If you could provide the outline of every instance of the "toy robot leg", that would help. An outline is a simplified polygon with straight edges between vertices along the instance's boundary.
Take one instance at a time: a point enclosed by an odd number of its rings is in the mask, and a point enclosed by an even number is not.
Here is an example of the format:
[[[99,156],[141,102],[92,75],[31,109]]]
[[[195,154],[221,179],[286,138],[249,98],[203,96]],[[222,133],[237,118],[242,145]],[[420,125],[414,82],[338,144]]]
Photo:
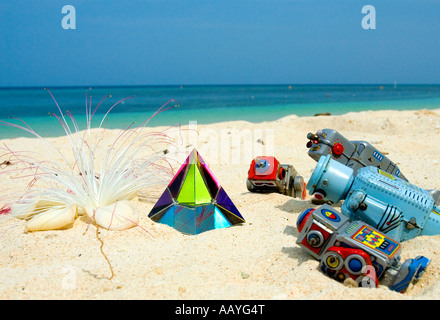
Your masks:
[[[394,279],[393,283],[390,287],[390,289],[402,293],[406,291],[410,283],[416,282],[420,279],[428,265],[429,265],[430,261],[429,259],[423,256],[419,256],[414,259],[409,259],[404,262],[399,269],[397,274]]]

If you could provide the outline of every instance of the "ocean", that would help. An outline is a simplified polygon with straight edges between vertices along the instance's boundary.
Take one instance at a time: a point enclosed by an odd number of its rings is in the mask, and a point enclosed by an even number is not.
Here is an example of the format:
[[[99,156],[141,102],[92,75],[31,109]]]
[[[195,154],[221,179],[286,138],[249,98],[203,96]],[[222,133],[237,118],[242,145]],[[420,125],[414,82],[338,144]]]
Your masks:
[[[224,121],[243,120],[256,123],[266,121],[273,121],[288,115],[311,116],[319,113],[342,114],[353,111],[376,110],[397,110],[432,109],[440,108],[440,85],[396,85],[248,85],[208,86],[165,86],[93,87],[49,88],[64,113],[68,111],[73,114],[81,129],[85,129],[86,96],[94,109],[103,98],[108,96],[97,111],[92,126],[98,126],[103,116],[113,104],[122,99],[127,98],[112,109],[105,125],[111,129],[127,127],[133,123],[139,124],[150,117],[164,104],[173,99],[168,105],[172,108],[156,116],[149,122],[148,126],[162,126],[185,125],[194,120],[199,124],[206,124]],[[47,90],[43,88],[0,88],[0,120],[31,127],[44,138],[64,135],[64,131],[54,114],[59,114],[55,103]],[[30,133],[10,126],[0,125],[0,139],[20,137],[33,137]]]

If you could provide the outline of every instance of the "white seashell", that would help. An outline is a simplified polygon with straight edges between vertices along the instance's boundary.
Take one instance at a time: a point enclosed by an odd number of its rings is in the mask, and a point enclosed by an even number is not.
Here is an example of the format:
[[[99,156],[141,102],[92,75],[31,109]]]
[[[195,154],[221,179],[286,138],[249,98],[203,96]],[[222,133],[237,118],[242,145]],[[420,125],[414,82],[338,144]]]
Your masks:
[[[63,203],[52,200],[46,199],[39,199],[36,203],[36,207],[39,208],[46,208],[56,206],[62,206],[63,204]]]
[[[73,223],[76,217],[77,213],[77,206],[70,206],[68,207],[54,207],[47,210],[43,212],[38,214],[34,217],[27,223],[26,228],[29,231],[39,231],[59,229],[63,228]]]
[[[90,207],[86,207],[86,212],[89,217],[97,224],[102,227],[111,230],[124,230],[132,227],[137,225],[139,221],[139,216],[135,205],[131,201],[127,200],[121,200],[107,206],[96,208]]]

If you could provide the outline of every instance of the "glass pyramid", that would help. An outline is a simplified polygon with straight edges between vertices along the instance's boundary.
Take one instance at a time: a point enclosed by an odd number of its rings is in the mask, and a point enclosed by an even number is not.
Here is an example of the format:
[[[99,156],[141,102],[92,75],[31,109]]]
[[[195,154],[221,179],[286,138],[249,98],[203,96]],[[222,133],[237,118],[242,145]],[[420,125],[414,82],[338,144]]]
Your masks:
[[[245,222],[238,210],[228,196],[196,149],[194,149],[177,172],[149,214],[150,218],[157,222],[166,224],[186,234],[198,234],[209,230],[229,227],[229,226]]]

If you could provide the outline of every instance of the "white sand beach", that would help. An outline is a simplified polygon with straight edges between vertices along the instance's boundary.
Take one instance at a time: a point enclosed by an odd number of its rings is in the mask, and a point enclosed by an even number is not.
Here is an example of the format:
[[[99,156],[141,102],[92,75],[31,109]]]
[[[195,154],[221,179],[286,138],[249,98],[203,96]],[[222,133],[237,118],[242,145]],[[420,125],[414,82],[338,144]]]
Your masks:
[[[298,234],[296,227],[297,216],[304,210],[312,206],[309,194],[305,201],[279,194],[257,194],[248,192],[245,181],[251,160],[254,152],[272,152],[281,163],[292,164],[307,182],[317,163],[307,155],[306,134],[325,128],[334,128],[351,140],[366,140],[375,146],[397,164],[411,183],[426,189],[440,189],[440,146],[438,139],[440,132],[440,110],[424,110],[414,111],[383,111],[351,113],[339,116],[299,117],[292,115],[276,121],[255,124],[242,121],[196,126],[199,133],[197,145],[192,141],[182,146],[181,162],[195,146],[245,219],[245,224],[206,232],[195,236],[185,235],[168,226],[154,222],[147,216],[167,184],[151,188],[149,199],[133,200],[141,216],[139,226],[123,231],[111,231],[99,228],[100,236],[104,244],[102,248],[112,266],[114,276],[110,281],[111,270],[100,249],[101,244],[96,235],[96,227],[88,224],[88,219],[80,216],[70,228],[64,230],[25,232],[25,222],[5,214],[0,215],[0,299],[252,299],[397,299],[438,299],[440,295],[440,236],[424,236],[402,243],[402,260],[422,255],[431,259],[431,263],[420,281],[404,294],[393,292],[383,285],[375,289],[357,288],[339,283],[318,271],[318,262],[294,243]],[[251,134],[252,154],[247,153],[244,141],[238,152],[233,150],[227,159],[221,146],[226,136],[235,136],[238,132],[243,138],[247,132]],[[37,151],[39,145],[37,139],[18,138],[0,141],[13,150]],[[7,194],[11,184],[26,187],[30,180],[16,181],[3,174],[0,182],[1,194]],[[71,149],[66,137],[50,138],[68,158]]]

